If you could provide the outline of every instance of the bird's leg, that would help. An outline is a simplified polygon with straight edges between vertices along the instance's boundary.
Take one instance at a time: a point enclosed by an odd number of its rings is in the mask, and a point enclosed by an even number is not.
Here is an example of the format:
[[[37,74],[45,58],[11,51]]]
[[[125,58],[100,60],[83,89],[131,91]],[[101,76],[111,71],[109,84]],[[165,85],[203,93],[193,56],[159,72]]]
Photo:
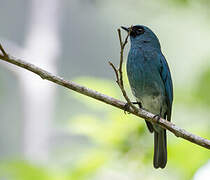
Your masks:
[[[129,110],[130,106],[127,102],[124,106],[124,111],[125,115],[127,113],[125,112]],[[138,104],[141,109],[142,107],[142,106],[141,102],[130,102],[133,104]],[[129,113],[130,112],[128,112],[128,113]]]
[[[153,120],[154,118],[157,122],[158,124],[161,117],[162,111],[162,106],[160,109],[160,113],[153,116]]]

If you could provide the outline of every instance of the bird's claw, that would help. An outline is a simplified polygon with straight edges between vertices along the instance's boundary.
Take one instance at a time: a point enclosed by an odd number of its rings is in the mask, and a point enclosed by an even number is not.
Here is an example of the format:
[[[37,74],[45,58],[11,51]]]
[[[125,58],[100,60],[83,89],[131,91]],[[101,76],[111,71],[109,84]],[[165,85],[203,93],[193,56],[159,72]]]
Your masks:
[[[124,111],[125,115],[127,111],[129,115],[130,114],[129,110],[130,106],[129,103],[126,103],[124,106]],[[138,104],[141,109],[142,107],[141,102],[130,102],[133,104]]]
[[[153,120],[154,118],[157,122],[158,124],[161,117],[160,114],[157,114],[153,116]]]
[[[129,111],[130,107],[130,106],[127,102],[124,106],[124,113],[126,114],[127,111],[128,113],[129,115],[130,113]]]

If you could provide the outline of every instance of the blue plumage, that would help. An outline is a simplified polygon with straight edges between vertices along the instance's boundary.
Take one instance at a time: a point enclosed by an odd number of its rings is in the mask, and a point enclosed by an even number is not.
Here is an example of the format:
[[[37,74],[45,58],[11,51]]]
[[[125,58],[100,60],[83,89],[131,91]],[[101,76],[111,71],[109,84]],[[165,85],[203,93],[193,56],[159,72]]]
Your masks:
[[[151,31],[148,27],[140,25],[132,26],[132,29],[123,27],[122,28],[127,31],[131,30],[130,31],[131,48],[130,49],[127,61],[127,73],[132,92],[136,99],[141,105],[142,108],[149,111],[154,114],[157,114],[169,121],[171,120],[171,113],[173,97],[173,89],[171,76],[169,68],[165,58],[162,53],[159,41],[155,34]],[[159,125],[146,122],[148,128],[150,132],[154,132],[154,153],[153,164],[155,168],[164,168],[167,162],[167,149],[166,130],[160,127]]]

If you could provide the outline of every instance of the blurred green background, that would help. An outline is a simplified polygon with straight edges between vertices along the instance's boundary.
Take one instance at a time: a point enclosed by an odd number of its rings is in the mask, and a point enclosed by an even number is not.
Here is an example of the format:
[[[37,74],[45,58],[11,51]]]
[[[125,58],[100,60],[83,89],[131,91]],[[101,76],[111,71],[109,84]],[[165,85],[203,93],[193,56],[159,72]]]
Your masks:
[[[210,1],[206,0],[151,0],[147,1],[139,0],[122,1],[100,0],[0,0],[0,20],[1,24],[0,41],[9,54],[33,63],[65,78],[113,97],[124,100],[118,87],[115,82],[115,76],[107,61],[111,61],[117,65],[119,61],[119,46],[117,30],[121,25],[143,24],[150,27],[157,35],[161,43],[163,53],[167,60],[171,70],[174,87],[174,99],[172,121],[178,126],[210,140],[210,50],[210,11]],[[5,180],[97,180],[118,180],[161,179],[185,180],[189,179],[201,180],[210,179],[210,151],[175,136],[168,131],[168,163],[165,169],[154,169],[152,164],[153,150],[153,137],[146,128],[144,121],[110,106],[42,80],[34,75],[1,61],[0,72],[0,179]],[[125,77],[126,90],[133,100],[128,84],[127,77]],[[126,47],[125,57],[129,48],[129,43]]]

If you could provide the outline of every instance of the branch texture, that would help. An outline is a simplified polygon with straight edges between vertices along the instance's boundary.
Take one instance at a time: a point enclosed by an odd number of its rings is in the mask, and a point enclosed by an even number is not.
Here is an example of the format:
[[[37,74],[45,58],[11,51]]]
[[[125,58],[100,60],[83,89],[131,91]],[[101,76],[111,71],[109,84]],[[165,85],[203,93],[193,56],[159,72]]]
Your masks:
[[[0,55],[0,59],[7,62],[23,68],[34,73],[38,75],[43,79],[50,81],[79,93],[93,98],[120,109],[124,110],[126,103],[98,92],[96,91],[80,85],[73,82],[68,81],[58,76],[52,74],[32,64],[19,59],[17,59],[7,54],[1,45],[0,44],[0,49],[2,53],[2,55]],[[135,110],[129,107],[128,112],[130,113],[147,120],[151,122],[157,123],[177,136],[208,149],[210,149],[210,140],[200,137],[189,132],[183,129],[176,126],[172,123],[161,118],[158,121],[152,117],[155,115],[142,109],[137,109]]]

